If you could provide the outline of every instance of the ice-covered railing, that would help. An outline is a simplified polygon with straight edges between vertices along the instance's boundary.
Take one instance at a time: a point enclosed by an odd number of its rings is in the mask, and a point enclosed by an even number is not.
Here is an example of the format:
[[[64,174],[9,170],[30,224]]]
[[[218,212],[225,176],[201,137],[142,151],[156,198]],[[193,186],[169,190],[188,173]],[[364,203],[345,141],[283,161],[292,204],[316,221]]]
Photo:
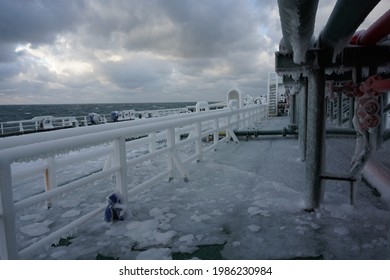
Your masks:
[[[62,117],[44,116],[36,117],[29,120],[12,121],[4,122],[0,123],[0,135],[7,135],[19,133],[32,132],[62,128],[72,127],[76,127],[80,125],[86,125],[86,119],[83,120],[82,117]]]
[[[24,258],[38,249],[53,243],[75,231],[97,214],[102,213],[106,205],[106,196],[114,191],[120,191],[125,201],[128,201],[128,195],[139,190],[153,185],[163,179],[181,178],[186,182],[188,178],[187,163],[201,161],[204,155],[216,149],[218,144],[236,139],[234,129],[249,129],[253,122],[265,117],[266,109],[264,105],[253,105],[238,109],[233,100],[227,109],[158,118],[124,124],[115,124],[98,126],[92,128],[88,127],[45,133],[27,135],[2,139],[3,148],[0,152],[0,253],[1,259],[11,259]],[[41,236],[31,244],[23,248],[18,247],[16,231],[16,215],[22,211],[30,211],[31,207],[44,204],[54,210],[57,206],[56,198],[77,192],[78,196],[87,191],[87,186],[104,185],[106,192],[100,196],[98,201],[88,201],[88,210],[83,209],[83,215]],[[160,157],[165,157],[166,165],[157,173],[134,185],[129,179],[129,174],[136,165]],[[34,176],[40,176],[44,178],[37,191],[25,197],[20,197],[20,193],[27,191],[23,184],[17,187],[14,181],[21,181]],[[74,168],[81,165],[83,170],[91,170],[88,174],[74,178],[68,178],[66,170],[70,167]],[[20,170],[14,167],[25,162],[33,162]],[[112,175],[116,179],[105,185]],[[95,161],[99,158],[103,164],[99,166]],[[133,153],[134,149],[143,152]],[[6,144],[6,140],[15,142]],[[15,191],[16,187],[23,189]]]

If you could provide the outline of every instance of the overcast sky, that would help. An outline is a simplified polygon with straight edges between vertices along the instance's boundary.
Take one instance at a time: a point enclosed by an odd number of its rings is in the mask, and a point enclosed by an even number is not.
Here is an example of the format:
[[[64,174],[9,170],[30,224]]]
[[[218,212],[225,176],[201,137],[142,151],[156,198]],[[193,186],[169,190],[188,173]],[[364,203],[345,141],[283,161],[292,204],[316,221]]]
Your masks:
[[[274,53],[278,48],[281,37],[279,14],[276,0],[0,0],[0,104],[91,103],[167,102],[174,101],[223,101],[228,90],[233,87],[241,89],[243,93],[258,96],[266,93],[267,75],[274,70]],[[336,0],[320,0],[315,30],[316,36],[325,24]],[[380,2],[361,27],[366,28],[389,8],[385,0]]]

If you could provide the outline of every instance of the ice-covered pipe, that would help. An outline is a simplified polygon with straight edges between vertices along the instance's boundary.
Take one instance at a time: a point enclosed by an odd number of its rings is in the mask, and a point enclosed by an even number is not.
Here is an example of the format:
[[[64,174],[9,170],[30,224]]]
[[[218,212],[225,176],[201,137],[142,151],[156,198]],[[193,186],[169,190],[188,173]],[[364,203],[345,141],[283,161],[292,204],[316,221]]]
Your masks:
[[[319,42],[321,47],[328,47],[334,49],[336,53],[344,48],[350,41],[350,40],[357,29],[371,11],[381,0],[338,0],[326,24],[319,37]]]
[[[356,33],[355,34],[352,38],[350,43],[352,44],[370,46],[370,45],[374,45],[376,44],[387,35],[390,34],[390,9],[377,20],[366,30],[361,31]]]
[[[390,207],[390,170],[371,159],[369,159],[365,165],[362,171],[362,175],[368,183],[377,189],[381,195],[382,200]]]
[[[283,37],[281,41],[280,51],[287,53],[293,53],[294,57],[293,58],[294,62],[299,64],[305,61],[305,55],[307,50],[314,42],[313,36],[315,20],[318,4],[318,0],[278,0],[280,18]]]

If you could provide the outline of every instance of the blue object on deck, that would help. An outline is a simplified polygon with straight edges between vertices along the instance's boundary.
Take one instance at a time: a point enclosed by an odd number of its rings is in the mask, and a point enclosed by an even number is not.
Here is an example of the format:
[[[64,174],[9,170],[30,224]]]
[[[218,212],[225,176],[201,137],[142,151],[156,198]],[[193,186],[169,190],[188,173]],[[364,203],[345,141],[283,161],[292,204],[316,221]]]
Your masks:
[[[115,192],[108,197],[108,204],[105,210],[104,219],[106,222],[111,223],[116,221],[120,221],[124,220],[125,210],[125,206],[121,203],[122,201],[120,193]]]

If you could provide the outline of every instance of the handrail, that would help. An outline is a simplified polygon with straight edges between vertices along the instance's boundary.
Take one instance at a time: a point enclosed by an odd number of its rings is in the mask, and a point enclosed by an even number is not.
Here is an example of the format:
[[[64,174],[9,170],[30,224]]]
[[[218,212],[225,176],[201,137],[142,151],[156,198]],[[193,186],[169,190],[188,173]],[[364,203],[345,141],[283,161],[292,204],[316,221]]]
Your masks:
[[[164,118],[147,119],[142,122],[131,122],[132,125],[103,125],[95,126],[92,130],[85,126],[84,135],[77,129],[71,129],[58,133],[53,131],[54,136],[47,132],[49,141],[38,135],[30,135],[20,136],[21,140],[15,146],[2,139],[8,148],[0,150],[0,259],[14,259],[26,257],[32,252],[44,245],[49,244],[85,223],[89,218],[102,212],[106,197],[94,202],[97,207],[80,217],[43,237],[35,243],[24,248],[17,248],[16,237],[15,212],[21,211],[38,203],[45,203],[52,208],[57,206],[50,201],[57,196],[77,189],[81,192],[87,184],[94,182],[98,184],[100,179],[115,175],[115,181],[111,186],[107,186],[108,191],[120,191],[127,203],[128,194],[145,187],[149,187],[166,177],[170,178],[181,177],[184,181],[188,181],[188,173],[185,164],[191,161],[201,161],[207,150],[215,148],[219,143],[228,141],[232,138],[236,140],[233,129],[240,127],[247,129],[250,123],[265,116],[266,106],[253,105],[238,109],[226,109],[172,116]],[[130,188],[127,182],[127,168],[159,156],[166,156],[167,164],[159,174],[151,174],[151,177]],[[15,202],[13,198],[14,178],[43,174],[45,175],[45,191]],[[62,169],[75,164],[87,164],[87,160],[98,157],[103,159],[104,166],[89,175],[60,184],[58,175]],[[16,162],[24,162],[43,158],[43,163],[38,166],[33,166],[23,170],[13,170],[12,164]],[[133,157],[126,156],[130,150],[145,146],[146,153]],[[185,149],[189,144],[196,153],[184,156],[179,154],[178,149]],[[213,142],[205,145],[202,141],[204,137],[213,134]],[[218,134],[222,131],[226,132],[224,138],[220,139]],[[140,136],[144,137],[131,141],[125,139],[134,139]],[[69,153],[76,150],[79,153]],[[188,134],[181,139],[184,133]]]
[[[152,123],[174,119],[180,118],[182,119],[195,116],[192,114],[173,114],[157,118],[136,119],[132,121],[128,121],[109,123],[91,126],[87,126],[72,128],[70,132],[70,130],[44,131],[38,134],[34,134],[34,140],[36,143],[59,139],[66,137],[70,137],[92,133],[96,133],[102,131],[115,130],[113,129],[125,128]],[[25,137],[12,136],[5,138],[0,138],[0,150],[12,147],[25,145],[31,143],[31,138]]]

